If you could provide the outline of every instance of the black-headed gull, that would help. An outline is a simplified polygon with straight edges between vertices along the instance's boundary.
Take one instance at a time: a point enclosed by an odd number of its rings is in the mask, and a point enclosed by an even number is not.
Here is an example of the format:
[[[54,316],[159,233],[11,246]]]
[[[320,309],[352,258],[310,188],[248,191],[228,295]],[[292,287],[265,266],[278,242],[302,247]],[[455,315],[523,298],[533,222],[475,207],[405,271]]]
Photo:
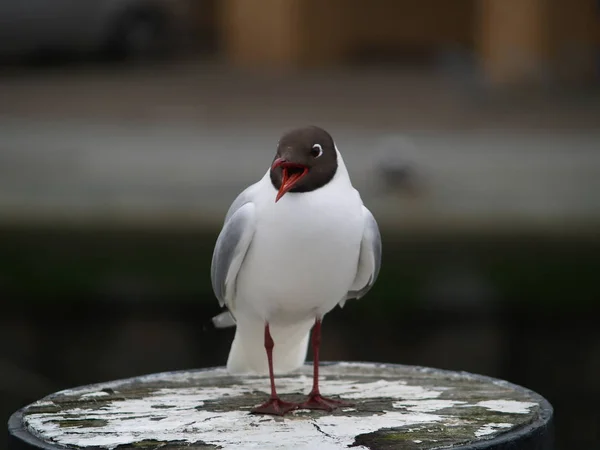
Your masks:
[[[342,307],[348,299],[363,297],[370,289],[378,276],[381,257],[381,241],[378,226],[371,212],[365,207],[357,190],[353,188],[342,157],[329,133],[318,127],[310,126],[289,131],[280,138],[272,165],[261,180],[245,189],[235,200],[228,211],[213,254],[211,276],[213,289],[221,305],[227,307],[237,326],[227,363],[227,370],[234,374],[253,373],[270,375],[271,398],[251,412],[280,415],[297,408],[332,410],[345,403],[321,396],[319,388],[319,351],[322,318],[339,303]],[[276,392],[274,374],[288,372],[300,367],[305,362],[310,330],[313,324],[314,377],[312,390],[304,403],[297,404],[281,401]],[[227,317],[223,315],[214,322],[222,326],[227,324]]]

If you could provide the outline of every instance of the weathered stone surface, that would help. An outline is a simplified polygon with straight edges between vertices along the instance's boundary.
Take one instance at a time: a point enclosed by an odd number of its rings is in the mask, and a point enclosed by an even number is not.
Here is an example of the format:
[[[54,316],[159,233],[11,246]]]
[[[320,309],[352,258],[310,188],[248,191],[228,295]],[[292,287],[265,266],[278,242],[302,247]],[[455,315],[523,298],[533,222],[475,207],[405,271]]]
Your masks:
[[[300,410],[282,418],[249,414],[250,409],[264,400],[269,389],[268,379],[260,377],[231,377],[223,368],[159,374],[83,387],[59,392],[30,405],[12,416],[9,430],[20,439],[48,448],[167,449],[251,448],[272,449],[341,449],[350,446],[375,449],[500,448],[502,441],[513,440],[513,444],[548,425],[552,414],[552,407],[537,394],[506,382],[469,374],[406,366],[354,363],[337,363],[322,366],[322,390],[325,395],[339,396],[354,403],[352,407],[343,408],[332,413]],[[311,386],[311,366],[306,366],[298,372],[277,378],[278,391],[287,400],[301,400]],[[535,448],[550,449],[548,441]]]

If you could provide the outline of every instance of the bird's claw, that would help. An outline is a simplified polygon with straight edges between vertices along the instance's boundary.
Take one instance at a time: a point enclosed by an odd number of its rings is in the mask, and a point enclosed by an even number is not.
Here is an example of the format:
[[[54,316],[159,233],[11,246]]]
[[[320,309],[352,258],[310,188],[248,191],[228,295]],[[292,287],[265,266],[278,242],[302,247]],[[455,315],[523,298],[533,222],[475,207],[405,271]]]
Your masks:
[[[320,394],[310,394],[307,400],[303,403],[298,406],[299,409],[304,409],[319,410],[332,411],[340,407],[348,406],[352,406],[354,404],[343,401],[324,397]]]
[[[298,408],[298,404],[296,403],[282,401],[279,397],[275,397],[268,400],[268,401],[261,405],[251,410],[251,413],[256,414],[262,414],[277,415],[282,416],[289,412],[294,410]]]

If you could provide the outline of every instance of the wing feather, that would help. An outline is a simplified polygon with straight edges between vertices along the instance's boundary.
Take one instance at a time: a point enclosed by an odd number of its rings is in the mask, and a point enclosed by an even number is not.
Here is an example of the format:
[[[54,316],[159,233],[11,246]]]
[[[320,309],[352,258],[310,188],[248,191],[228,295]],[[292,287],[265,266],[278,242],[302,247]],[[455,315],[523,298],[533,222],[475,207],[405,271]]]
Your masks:
[[[347,299],[358,299],[362,297],[371,289],[377,278],[380,270],[382,249],[381,238],[377,223],[371,212],[367,208],[363,206],[363,213],[365,223],[357,268],[357,272],[353,283],[345,298],[340,301],[340,306],[344,306]]]
[[[225,223],[218,238],[213,255],[211,269],[211,278],[213,290],[221,306],[227,306],[231,312],[234,307],[235,287],[237,276],[251,243],[255,230],[255,206],[251,201],[239,202],[240,196],[232,206],[227,215]]]

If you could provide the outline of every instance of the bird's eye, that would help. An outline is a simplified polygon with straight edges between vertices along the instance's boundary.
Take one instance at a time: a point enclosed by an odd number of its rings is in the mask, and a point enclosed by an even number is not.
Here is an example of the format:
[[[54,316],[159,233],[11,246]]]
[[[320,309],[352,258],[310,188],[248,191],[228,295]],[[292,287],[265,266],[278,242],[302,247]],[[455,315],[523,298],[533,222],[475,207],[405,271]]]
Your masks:
[[[319,157],[323,154],[323,150],[320,144],[314,144],[310,152],[311,156],[315,157],[313,158],[317,158]]]

